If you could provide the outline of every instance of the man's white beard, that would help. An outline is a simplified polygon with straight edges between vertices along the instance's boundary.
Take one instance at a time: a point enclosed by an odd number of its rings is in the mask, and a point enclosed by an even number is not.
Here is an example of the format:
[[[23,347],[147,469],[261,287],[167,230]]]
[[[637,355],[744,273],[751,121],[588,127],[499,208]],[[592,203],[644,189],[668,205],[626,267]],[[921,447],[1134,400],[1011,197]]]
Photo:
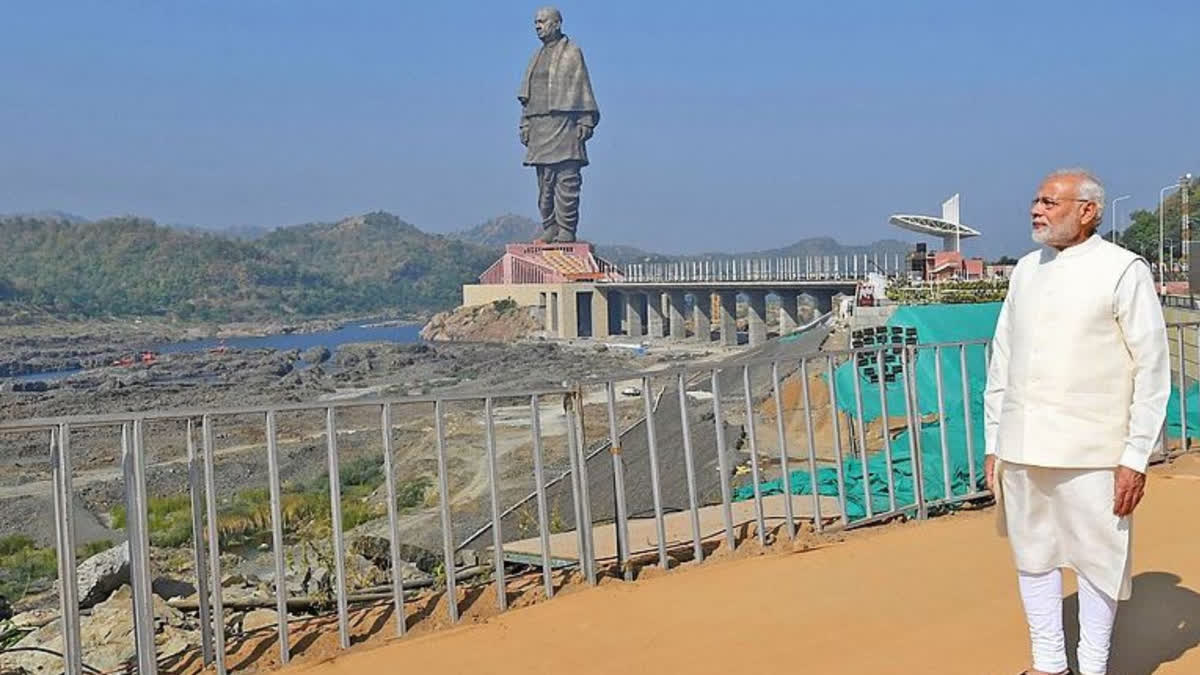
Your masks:
[[[1068,232],[1068,225],[1060,223],[1048,222],[1046,226],[1040,229],[1031,228],[1031,237],[1034,242],[1038,244],[1052,246],[1058,243],[1074,240],[1075,233]]]

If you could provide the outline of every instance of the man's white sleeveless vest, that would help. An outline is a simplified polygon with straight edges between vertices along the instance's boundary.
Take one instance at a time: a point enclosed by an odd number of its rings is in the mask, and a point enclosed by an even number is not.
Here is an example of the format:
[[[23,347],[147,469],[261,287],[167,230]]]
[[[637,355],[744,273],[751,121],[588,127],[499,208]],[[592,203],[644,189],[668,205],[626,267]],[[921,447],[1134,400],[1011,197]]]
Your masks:
[[[1139,256],[1093,235],[1089,240],[1060,252],[1046,247],[1022,257],[1010,281],[1008,319],[1011,330],[1009,366],[996,442],[996,454],[1003,461],[1049,467],[1090,468],[1117,467],[1128,437],[1135,365],[1126,347],[1116,318],[1115,295],[1118,284],[1131,265],[1145,263]]]

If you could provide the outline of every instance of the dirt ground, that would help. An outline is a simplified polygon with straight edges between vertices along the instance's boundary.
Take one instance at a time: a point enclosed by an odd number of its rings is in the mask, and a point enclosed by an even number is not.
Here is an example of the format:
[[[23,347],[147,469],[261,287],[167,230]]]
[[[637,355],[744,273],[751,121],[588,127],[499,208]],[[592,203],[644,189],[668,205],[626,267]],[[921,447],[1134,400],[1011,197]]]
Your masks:
[[[1007,545],[995,532],[993,508],[921,522],[878,527],[831,539],[804,534],[797,544],[781,543],[763,554],[752,540],[700,566],[684,564],[669,572],[647,569],[634,583],[605,578],[597,589],[563,580],[563,598],[540,603],[540,580],[536,576],[511,584],[509,594],[516,605],[536,605],[497,615],[493,589],[471,591],[465,599],[461,625],[446,630],[444,598],[433,597],[409,603],[410,636],[396,641],[389,613],[385,609],[363,610],[350,621],[356,644],[375,634],[369,641],[341,654],[329,622],[293,626],[293,643],[300,653],[289,672],[323,675],[394,671],[454,673],[609,673],[638,671],[675,673],[780,672],[861,673],[1015,673],[1027,666],[1027,638]],[[1190,519],[1200,505],[1200,458],[1194,455],[1152,470],[1146,498],[1136,519],[1134,596],[1120,609],[1110,673],[1200,673],[1200,543]],[[269,630],[258,639],[232,643],[230,665],[243,669],[277,665],[278,646]],[[1067,617],[1077,610],[1073,581],[1068,574]],[[1069,617],[1069,644],[1073,644],[1078,631]],[[194,663],[167,670],[195,670]]]

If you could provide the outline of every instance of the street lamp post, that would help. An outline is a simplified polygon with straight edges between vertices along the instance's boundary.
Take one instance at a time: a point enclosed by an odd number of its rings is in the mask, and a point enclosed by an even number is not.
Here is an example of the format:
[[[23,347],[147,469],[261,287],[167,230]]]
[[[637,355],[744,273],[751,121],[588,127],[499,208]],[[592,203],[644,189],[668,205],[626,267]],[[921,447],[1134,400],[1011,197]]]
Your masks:
[[[1159,295],[1165,295],[1164,262],[1165,247],[1164,228],[1164,222],[1165,213],[1164,206],[1165,192],[1169,190],[1179,188],[1179,182],[1160,188],[1159,212],[1160,218],[1160,232],[1158,269],[1159,271]]]
[[[1181,250],[1181,268],[1190,270],[1190,255],[1189,247],[1190,235],[1188,205],[1188,198],[1191,187],[1192,174],[1188,172],[1181,177],[1180,186],[1180,228]]]
[[[1114,199],[1112,202],[1112,239],[1113,243],[1117,243],[1117,227],[1119,223],[1116,208],[1118,202],[1128,199],[1132,196],[1130,195],[1124,195]]]

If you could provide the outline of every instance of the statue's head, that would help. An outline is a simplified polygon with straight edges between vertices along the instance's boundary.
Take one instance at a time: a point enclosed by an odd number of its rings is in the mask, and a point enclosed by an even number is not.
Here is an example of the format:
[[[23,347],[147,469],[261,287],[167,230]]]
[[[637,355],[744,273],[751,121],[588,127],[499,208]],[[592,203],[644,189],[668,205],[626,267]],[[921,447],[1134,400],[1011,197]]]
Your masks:
[[[534,23],[535,31],[539,39],[545,42],[553,41],[562,35],[562,16],[558,9],[548,6],[538,9],[535,15]]]

